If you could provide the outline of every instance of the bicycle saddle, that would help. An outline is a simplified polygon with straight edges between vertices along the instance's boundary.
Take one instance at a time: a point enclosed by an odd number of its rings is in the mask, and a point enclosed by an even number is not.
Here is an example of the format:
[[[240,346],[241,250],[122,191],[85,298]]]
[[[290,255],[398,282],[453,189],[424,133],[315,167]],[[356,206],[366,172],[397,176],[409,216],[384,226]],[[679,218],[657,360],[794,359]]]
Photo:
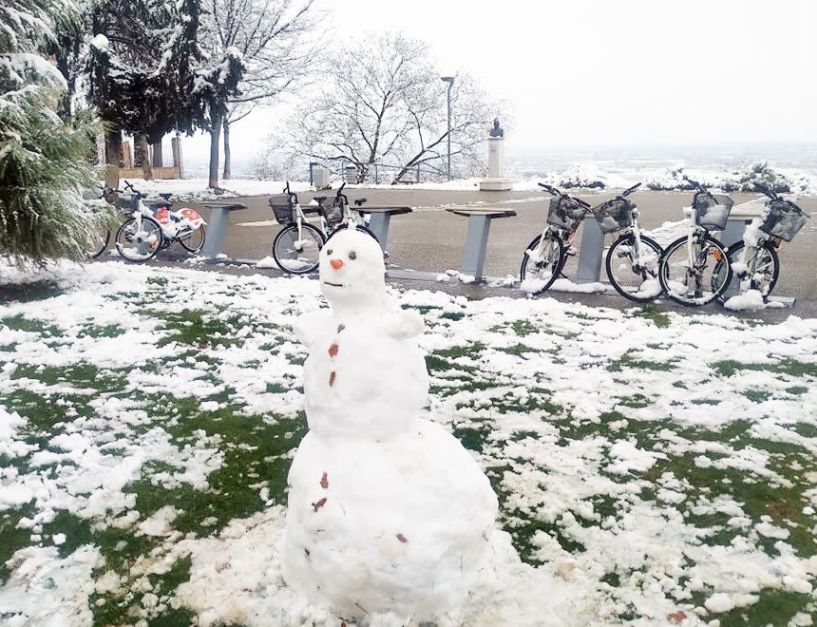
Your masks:
[[[171,193],[159,193],[158,195],[162,198],[169,201],[173,194]]]
[[[354,201],[355,205],[360,206],[361,206],[368,201],[367,200],[366,198],[359,198],[361,199],[357,199]]]

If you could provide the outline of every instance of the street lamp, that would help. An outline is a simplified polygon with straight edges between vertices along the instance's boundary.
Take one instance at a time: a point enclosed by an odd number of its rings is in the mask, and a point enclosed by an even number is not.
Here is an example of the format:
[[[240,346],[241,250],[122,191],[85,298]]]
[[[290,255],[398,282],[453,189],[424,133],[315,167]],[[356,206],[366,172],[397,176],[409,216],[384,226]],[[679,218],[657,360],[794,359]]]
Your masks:
[[[451,97],[452,89],[455,78],[454,76],[444,76],[440,79],[448,84],[447,93],[447,177],[450,182],[452,180],[451,171],[451,110],[452,112],[451,103]]]

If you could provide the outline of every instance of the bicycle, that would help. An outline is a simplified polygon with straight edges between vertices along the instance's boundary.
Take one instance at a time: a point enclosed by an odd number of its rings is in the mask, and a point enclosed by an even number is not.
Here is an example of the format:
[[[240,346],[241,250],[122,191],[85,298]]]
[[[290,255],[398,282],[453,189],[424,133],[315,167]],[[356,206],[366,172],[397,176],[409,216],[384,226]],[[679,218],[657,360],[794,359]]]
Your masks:
[[[675,240],[666,247],[659,262],[659,279],[663,290],[672,301],[687,306],[700,306],[718,299],[727,290],[732,278],[732,269],[728,263],[719,266],[727,257],[727,252],[722,243],[711,235],[709,231],[721,231],[725,229],[734,202],[729,196],[713,194],[699,182],[683,177],[696,191],[693,198],[690,227],[687,235]]]
[[[318,205],[302,207],[296,193],[292,192],[288,181],[283,191],[286,196],[286,204],[280,203],[278,198],[270,198],[268,202],[278,223],[283,226],[273,241],[272,255],[279,268],[285,272],[298,275],[307,274],[316,270],[319,263],[318,255],[324,244],[338,231],[350,227],[364,231],[374,237],[373,233],[366,227],[364,218],[360,215],[355,215],[349,206],[349,199],[343,192],[345,183],[337,190],[335,198],[331,207],[325,207],[326,196],[314,197]],[[307,219],[307,214],[318,214],[319,226],[312,225]],[[359,209],[367,199],[363,198],[353,201]]]
[[[570,196],[549,185],[538,183],[542,188],[554,197],[550,202],[546,227],[541,235],[535,238],[526,249],[520,269],[521,288],[536,296],[547,290],[562,272],[578,228],[588,213],[592,213],[603,233],[624,232],[609,248],[606,260],[606,270],[610,282],[621,295],[636,302],[649,302],[661,294],[657,278],[658,260],[662,251],[658,243],[642,234],[638,221],[638,207],[627,197],[640,187],[640,182],[613,198],[591,208],[589,203]]]
[[[178,241],[188,252],[195,253],[200,251],[206,240],[205,222],[198,212],[188,207],[175,211],[171,211],[170,193],[158,194],[164,200],[154,212],[143,203],[145,196],[126,180],[125,185],[131,192],[131,208],[126,213],[132,217],[123,222],[115,235],[115,246],[119,254],[128,261],[143,262],[152,259],[160,250],[164,250]]]
[[[777,251],[783,241],[790,242],[802,228],[807,220],[811,217],[793,202],[782,198],[774,191],[760,184],[755,184],[755,190],[763,194],[768,198],[764,212],[759,218],[755,218],[747,227],[742,240],[730,246],[727,250],[728,263],[720,262],[716,268],[716,274],[724,271],[729,266],[738,282],[738,292],[743,293],[750,290],[758,291],[766,303],[779,278],[780,263]],[[720,297],[722,302],[726,300],[727,292]]]

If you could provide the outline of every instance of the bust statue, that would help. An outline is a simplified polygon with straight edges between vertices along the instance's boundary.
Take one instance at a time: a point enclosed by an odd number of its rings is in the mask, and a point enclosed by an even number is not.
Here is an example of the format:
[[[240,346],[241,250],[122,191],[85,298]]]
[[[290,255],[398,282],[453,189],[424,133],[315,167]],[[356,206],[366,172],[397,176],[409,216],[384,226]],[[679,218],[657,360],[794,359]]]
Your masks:
[[[500,123],[498,118],[494,118],[493,126],[489,133],[490,137],[496,138],[500,138],[504,137],[504,130],[500,127]]]

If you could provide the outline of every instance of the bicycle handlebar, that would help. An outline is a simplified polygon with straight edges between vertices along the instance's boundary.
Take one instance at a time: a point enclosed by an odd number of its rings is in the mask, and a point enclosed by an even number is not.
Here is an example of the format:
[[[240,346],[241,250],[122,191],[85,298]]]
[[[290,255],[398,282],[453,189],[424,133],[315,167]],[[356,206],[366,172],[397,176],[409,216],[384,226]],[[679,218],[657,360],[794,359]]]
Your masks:
[[[540,182],[537,184],[552,195],[561,197],[562,198],[569,198],[576,201],[578,203],[584,208],[588,209],[592,206],[585,201],[579,198],[571,196],[562,192],[556,188],[547,184],[546,184]]]
[[[755,183],[754,186],[755,191],[758,191],[773,200],[779,199],[779,195],[771,189],[759,183]]]
[[[620,196],[625,197],[629,195],[638,189],[642,184],[641,182],[640,182],[625,190]]]

